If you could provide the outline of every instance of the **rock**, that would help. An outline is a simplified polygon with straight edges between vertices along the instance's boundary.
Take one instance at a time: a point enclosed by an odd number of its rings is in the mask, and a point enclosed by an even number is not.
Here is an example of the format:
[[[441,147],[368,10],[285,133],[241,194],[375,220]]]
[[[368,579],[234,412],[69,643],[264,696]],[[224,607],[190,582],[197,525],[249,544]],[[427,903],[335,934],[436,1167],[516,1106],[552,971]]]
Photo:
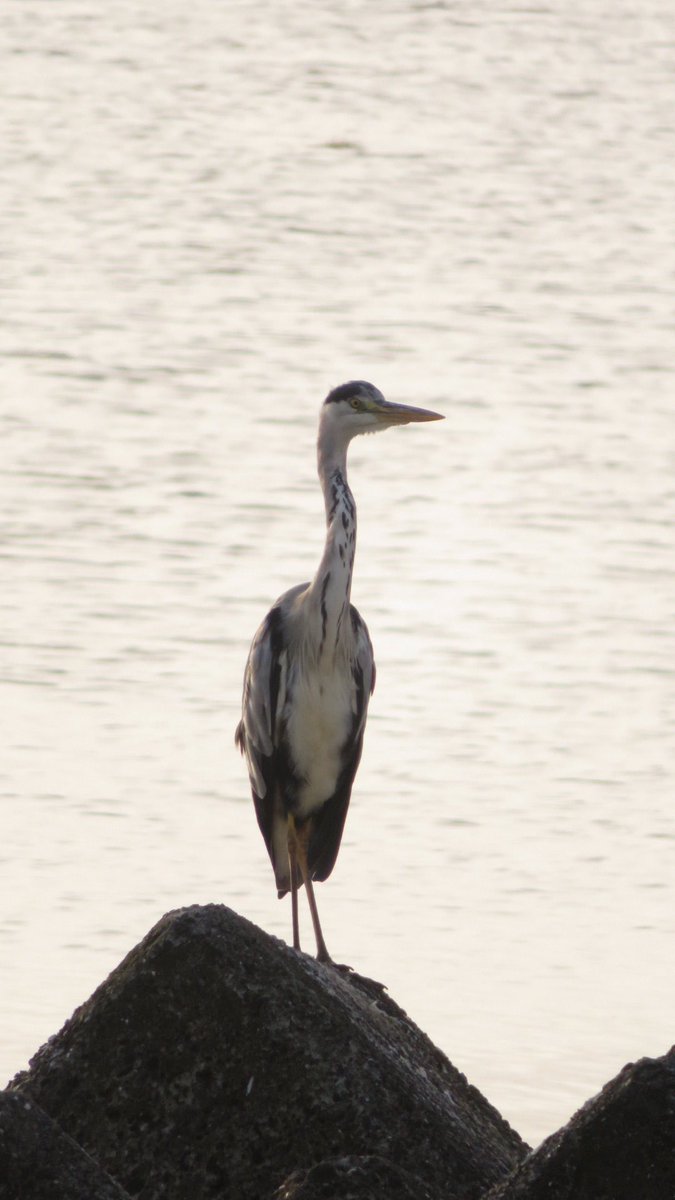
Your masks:
[[[375,1156],[358,1158],[354,1157],[324,1161],[311,1168],[294,1172],[275,1193],[273,1200],[362,1200],[419,1200],[444,1200],[444,1192],[439,1190],[430,1191],[420,1180],[418,1175],[414,1176],[389,1162]]]
[[[419,1179],[419,1195],[441,1193],[445,1200],[474,1200],[514,1168],[528,1150],[515,1132],[415,1026],[378,985],[295,952],[222,906],[184,908],[163,918],[11,1085],[16,1094],[38,1104],[135,1198],[150,1200],[188,1196],[193,1200],[266,1200],[297,1172],[295,1187],[318,1188],[321,1171],[341,1171],[321,1160],[378,1157],[393,1169]]]
[[[550,1137],[505,1180],[491,1190],[485,1200],[672,1200],[675,1196],[675,1050],[674,1046],[665,1056],[654,1059],[646,1058],[627,1066],[573,1117],[562,1130]]]
[[[0,1194],[3,1200],[129,1200],[128,1195],[74,1142],[36,1105],[18,1094],[0,1092]]]

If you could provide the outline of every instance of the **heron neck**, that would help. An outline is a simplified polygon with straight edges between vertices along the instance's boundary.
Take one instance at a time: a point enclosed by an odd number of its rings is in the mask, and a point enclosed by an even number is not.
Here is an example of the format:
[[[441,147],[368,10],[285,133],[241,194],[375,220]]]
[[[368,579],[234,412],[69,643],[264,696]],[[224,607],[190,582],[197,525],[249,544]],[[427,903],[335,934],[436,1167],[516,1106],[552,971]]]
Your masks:
[[[327,649],[334,653],[343,637],[348,637],[351,626],[348,616],[356,539],[356,505],[347,481],[346,460],[346,447],[331,454],[323,453],[319,443],[319,474],[325,502],[327,529],[323,555],[311,586],[311,591],[318,610],[320,655]]]

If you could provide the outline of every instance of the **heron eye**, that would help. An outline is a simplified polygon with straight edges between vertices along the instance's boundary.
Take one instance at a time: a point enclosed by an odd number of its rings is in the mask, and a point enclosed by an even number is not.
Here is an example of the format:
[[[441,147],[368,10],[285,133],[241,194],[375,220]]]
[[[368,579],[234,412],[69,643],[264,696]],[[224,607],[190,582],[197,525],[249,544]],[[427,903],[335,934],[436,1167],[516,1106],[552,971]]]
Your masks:
[[[350,402],[352,409],[359,412],[362,408],[362,401],[357,398],[353,398]]]

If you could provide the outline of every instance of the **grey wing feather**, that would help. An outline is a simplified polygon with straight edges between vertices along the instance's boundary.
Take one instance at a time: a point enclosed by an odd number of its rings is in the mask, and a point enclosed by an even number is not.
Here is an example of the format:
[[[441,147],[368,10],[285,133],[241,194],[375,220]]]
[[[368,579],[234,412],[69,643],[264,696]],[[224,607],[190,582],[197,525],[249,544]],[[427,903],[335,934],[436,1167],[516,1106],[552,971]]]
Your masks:
[[[375,688],[376,676],[376,670],[372,645],[367,627],[357,610],[352,605],[352,618],[356,636],[356,664],[361,673],[362,683],[361,689],[356,688],[354,707],[358,721],[357,732],[362,733],[365,725],[369,700]]]
[[[251,785],[254,793],[261,799],[265,798],[267,790],[265,778],[266,760],[270,759],[276,747],[277,715],[282,711],[285,700],[288,656],[284,628],[284,614],[299,594],[308,587],[305,583],[291,589],[277,600],[254,636],[245,669],[242,710],[242,718],[235,733],[235,740],[246,757]]]
[[[242,719],[236,730],[235,738],[246,758],[252,788],[260,798],[264,798],[267,790],[263,770],[263,760],[271,758],[274,748],[274,726],[279,696],[279,688],[285,673],[281,659],[285,652],[279,653],[273,645],[273,636],[268,617],[254,637],[245,671]]]
[[[238,726],[235,737],[246,758],[251,785],[259,796],[264,797],[266,788],[261,769],[261,758],[270,756],[273,750],[272,733],[272,710],[270,684],[272,673],[272,659],[270,638],[263,625],[252,643],[245,672],[242,720]]]

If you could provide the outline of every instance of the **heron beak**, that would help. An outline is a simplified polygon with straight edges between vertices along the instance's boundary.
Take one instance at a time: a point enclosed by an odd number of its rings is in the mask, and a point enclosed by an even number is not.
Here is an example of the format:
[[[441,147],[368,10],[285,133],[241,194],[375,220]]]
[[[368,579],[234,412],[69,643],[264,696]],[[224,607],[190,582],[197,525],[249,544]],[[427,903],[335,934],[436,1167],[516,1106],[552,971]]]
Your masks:
[[[416,422],[426,422],[444,419],[443,415],[431,410],[385,401],[372,410],[377,419],[378,423],[385,427]]]

